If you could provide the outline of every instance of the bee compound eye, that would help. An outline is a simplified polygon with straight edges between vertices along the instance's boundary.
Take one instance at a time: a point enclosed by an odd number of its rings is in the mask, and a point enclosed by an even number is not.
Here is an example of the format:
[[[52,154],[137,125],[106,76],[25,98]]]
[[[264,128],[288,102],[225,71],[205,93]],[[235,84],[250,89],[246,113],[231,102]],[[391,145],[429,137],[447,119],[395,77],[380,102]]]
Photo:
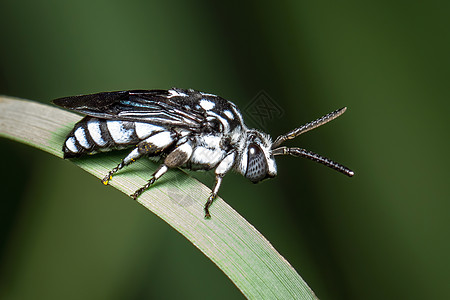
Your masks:
[[[268,168],[267,161],[263,152],[257,144],[253,143],[248,146],[248,154],[247,152],[248,159],[247,164],[247,168],[245,176],[253,182],[255,183],[260,181],[265,178],[268,172]]]

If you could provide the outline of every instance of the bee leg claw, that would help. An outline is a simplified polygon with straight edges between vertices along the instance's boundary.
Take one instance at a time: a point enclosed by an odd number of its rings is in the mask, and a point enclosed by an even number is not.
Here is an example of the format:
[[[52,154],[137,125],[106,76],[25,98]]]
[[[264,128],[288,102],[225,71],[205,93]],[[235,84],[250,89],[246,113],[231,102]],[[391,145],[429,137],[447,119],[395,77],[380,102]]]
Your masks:
[[[108,172],[108,176],[107,174],[102,180],[102,182],[104,185],[108,185],[109,181],[110,179],[111,181],[112,176],[111,171],[109,174]]]

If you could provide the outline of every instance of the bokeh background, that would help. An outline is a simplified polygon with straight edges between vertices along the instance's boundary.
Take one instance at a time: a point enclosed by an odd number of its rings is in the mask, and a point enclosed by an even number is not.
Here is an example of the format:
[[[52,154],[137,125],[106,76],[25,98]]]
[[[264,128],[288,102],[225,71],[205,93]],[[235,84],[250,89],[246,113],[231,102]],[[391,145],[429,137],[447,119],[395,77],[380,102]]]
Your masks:
[[[0,5],[0,93],[48,103],[51,99],[64,96],[114,90],[182,87],[218,94],[244,108],[263,90],[284,112],[267,120],[263,129],[274,136],[343,106],[349,107],[344,117],[288,143],[321,153],[355,169],[357,175],[351,179],[310,161],[291,157],[278,158],[279,177],[255,186],[236,173],[226,176],[220,195],[270,240],[275,247],[296,269],[321,299],[444,299],[450,297],[450,227],[449,158],[450,35],[449,2],[429,1],[266,1],[215,2],[202,0],[186,1],[17,1],[1,0]],[[99,181],[68,162],[12,141],[1,139],[0,264],[0,298],[5,299],[81,299],[242,298],[241,294],[220,270],[172,228],[116,190],[104,187]],[[204,177],[206,185],[213,181]],[[247,117],[250,126],[257,126]]]

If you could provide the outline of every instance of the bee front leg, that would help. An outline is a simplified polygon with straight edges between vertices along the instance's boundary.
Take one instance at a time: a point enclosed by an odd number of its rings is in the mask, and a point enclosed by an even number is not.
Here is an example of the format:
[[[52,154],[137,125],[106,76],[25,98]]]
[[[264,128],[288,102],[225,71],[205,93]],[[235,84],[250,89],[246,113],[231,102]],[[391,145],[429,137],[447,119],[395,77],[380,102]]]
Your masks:
[[[235,162],[236,152],[232,152],[227,154],[224,159],[220,162],[215,171],[216,177],[216,181],[213,189],[204,207],[205,214],[205,218],[211,218],[210,211],[209,213],[209,208],[212,204],[218,193],[223,178],[228,171],[234,166]]]

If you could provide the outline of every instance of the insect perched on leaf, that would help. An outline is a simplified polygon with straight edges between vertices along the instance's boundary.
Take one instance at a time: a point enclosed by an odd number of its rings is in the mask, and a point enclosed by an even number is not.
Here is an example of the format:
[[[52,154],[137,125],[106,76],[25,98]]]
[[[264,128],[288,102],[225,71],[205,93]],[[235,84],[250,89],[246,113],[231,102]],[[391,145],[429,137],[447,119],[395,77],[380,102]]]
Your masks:
[[[143,156],[159,156],[163,161],[144,186],[130,196],[135,199],[171,168],[184,168],[194,170],[208,170],[215,169],[215,184],[204,208],[206,218],[210,217],[209,208],[218,193],[224,175],[232,169],[238,172],[255,183],[267,178],[276,177],[277,171],[274,155],[290,155],[307,158],[325,165],[349,176],[354,176],[353,171],[327,158],[301,148],[279,147],[283,142],[324,124],[336,118],[345,112],[346,108],[342,108],[280,136],[272,143],[270,136],[260,131],[246,127],[241,114],[235,104],[218,96],[189,89],[173,88],[169,90],[138,90],[101,93],[60,98],[53,101],[56,105],[85,114],[84,118],[76,124],[67,137],[63,146],[64,158],[72,158],[87,154],[132,146],[131,152],[113,169],[102,180],[106,186],[115,173]]]

